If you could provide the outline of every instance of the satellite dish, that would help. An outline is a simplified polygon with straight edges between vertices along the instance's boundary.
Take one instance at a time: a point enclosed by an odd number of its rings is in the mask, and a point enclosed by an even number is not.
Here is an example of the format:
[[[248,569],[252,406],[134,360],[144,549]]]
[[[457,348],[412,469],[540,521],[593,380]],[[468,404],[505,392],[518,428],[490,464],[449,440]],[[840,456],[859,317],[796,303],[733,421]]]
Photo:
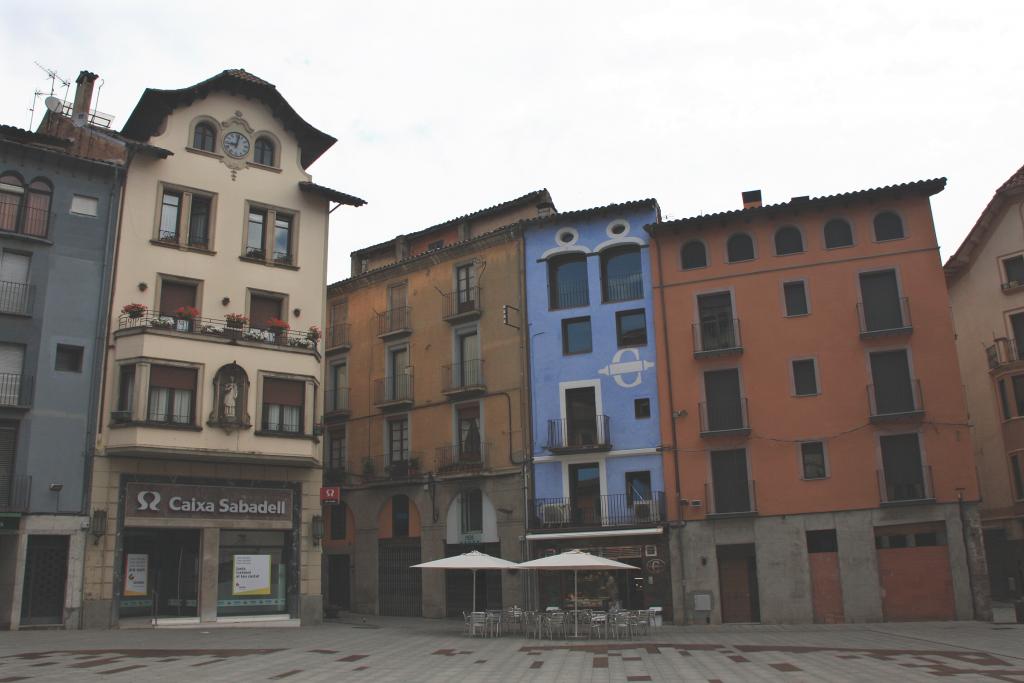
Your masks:
[[[49,111],[57,113],[61,111],[63,103],[60,99],[54,96],[47,96],[44,101],[45,106]]]

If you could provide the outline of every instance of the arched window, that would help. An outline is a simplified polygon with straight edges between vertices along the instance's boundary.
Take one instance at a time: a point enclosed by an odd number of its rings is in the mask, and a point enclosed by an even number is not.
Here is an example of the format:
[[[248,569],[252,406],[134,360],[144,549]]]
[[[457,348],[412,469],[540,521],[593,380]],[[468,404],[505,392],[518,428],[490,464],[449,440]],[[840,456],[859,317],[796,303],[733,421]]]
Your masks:
[[[729,238],[727,245],[727,258],[729,263],[750,260],[754,259],[754,246],[752,238],[748,235],[744,233],[738,233]]]
[[[601,277],[603,298],[604,302],[615,302],[639,299],[643,297],[642,267],[640,251],[639,247],[626,247],[607,250],[601,253]]]
[[[824,230],[825,247],[829,249],[850,246],[852,246],[853,242],[852,228],[849,222],[841,218],[834,218],[825,223]]]
[[[254,146],[254,162],[266,166],[275,166],[275,147],[273,142],[264,135],[256,139]]]
[[[802,236],[799,229],[794,226],[786,226],[777,230],[775,237],[775,247],[776,255],[783,255],[799,253],[804,251]]]
[[[12,174],[1,174],[0,179],[0,230],[13,232],[17,230],[21,206],[24,199],[25,189],[20,178]]]
[[[404,495],[396,495],[391,499],[392,525],[392,535],[396,538],[409,537],[410,533],[410,501],[408,497]]]
[[[36,179],[29,186],[24,209],[23,230],[24,234],[40,237],[46,237],[48,232],[48,226],[52,193],[52,187],[48,181],[41,179]]]
[[[215,145],[215,133],[212,125],[208,123],[202,122],[196,125],[194,129],[193,142],[193,148],[213,153]]]
[[[875,216],[874,223],[875,241],[883,241],[904,238],[904,233],[903,224],[901,218],[896,214],[887,210]]]
[[[586,256],[582,254],[571,254],[554,259],[549,262],[549,283],[550,309],[563,309],[589,305]]]
[[[681,259],[682,267],[684,270],[707,267],[707,257],[706,248],[703,242],[694,240],[684,245],[681,251]]]

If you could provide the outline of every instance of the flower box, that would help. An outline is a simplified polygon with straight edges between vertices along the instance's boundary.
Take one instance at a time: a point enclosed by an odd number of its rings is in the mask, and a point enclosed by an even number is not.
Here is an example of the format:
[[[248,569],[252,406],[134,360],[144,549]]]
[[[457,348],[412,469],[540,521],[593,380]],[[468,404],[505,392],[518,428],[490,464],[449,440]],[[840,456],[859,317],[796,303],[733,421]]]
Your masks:
[[[128,303],[122,309],[122,313],[133,319],[137,319],[142,317],[146,314],[147,308],[145,305],[134,303]]]

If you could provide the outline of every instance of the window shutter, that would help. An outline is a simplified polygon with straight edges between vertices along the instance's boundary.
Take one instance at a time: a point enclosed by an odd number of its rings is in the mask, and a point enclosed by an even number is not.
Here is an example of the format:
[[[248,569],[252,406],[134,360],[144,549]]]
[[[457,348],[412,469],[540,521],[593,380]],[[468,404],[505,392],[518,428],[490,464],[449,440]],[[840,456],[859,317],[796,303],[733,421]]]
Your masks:
[[[15,427],[10,425],[0,425],[0,510],[8,507],[10,503],[10,494],[13,477],[16,440],[17,431]]]
[[[0,344],[0,374],[21,374],[23,370],[24,347],[12,344]]]
[[[0,257],[0,281],[21,284],[27,284],[29,272],[30,258],[28,255],[19,254],[7,251],[4,251]]]
[[[191,368],[186,368],[155,365],[151,367],[150,376],[150,386],[153,387],[194,391],[196,386],[196,370]]]
[[[264,380],[263,395],[263,403],[268,404],[295,406],[303,406],[305,393],[305,383],[300,381],[286,380],[268,378]]]
[[[160,308],[161,315],[173,315],[178,308],[185,306],[196,307],[196,286],[193,284],[189,284],[171,281],[162,281],[161,285]]]
[[[250,314],[250,322],[253,327],[262,328],[266,326],[266,322],[271,318],[281,318],[282,310],[281,312],[282,303],[280,299],[265,296],[253,295],[251,299]]]

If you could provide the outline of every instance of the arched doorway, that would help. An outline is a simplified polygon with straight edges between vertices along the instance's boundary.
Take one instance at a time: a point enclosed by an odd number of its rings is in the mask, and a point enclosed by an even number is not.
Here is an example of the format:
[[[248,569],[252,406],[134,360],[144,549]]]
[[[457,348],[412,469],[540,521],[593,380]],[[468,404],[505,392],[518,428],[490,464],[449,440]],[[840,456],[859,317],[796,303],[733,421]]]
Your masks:
[[[495,508],[487,495],[477,488],[468,488],[460,491],[453,499],[447,511],[445,556],[449,557],[475,550],[500,558],[501,549],[498,537]],[[446,616],[457,617],[473,609],[473,572],[466,570],[445,570],[446,598]],[[476,574],[476,610],[497,609],[502,608],[502,573],[498,571],[483,571]]]

